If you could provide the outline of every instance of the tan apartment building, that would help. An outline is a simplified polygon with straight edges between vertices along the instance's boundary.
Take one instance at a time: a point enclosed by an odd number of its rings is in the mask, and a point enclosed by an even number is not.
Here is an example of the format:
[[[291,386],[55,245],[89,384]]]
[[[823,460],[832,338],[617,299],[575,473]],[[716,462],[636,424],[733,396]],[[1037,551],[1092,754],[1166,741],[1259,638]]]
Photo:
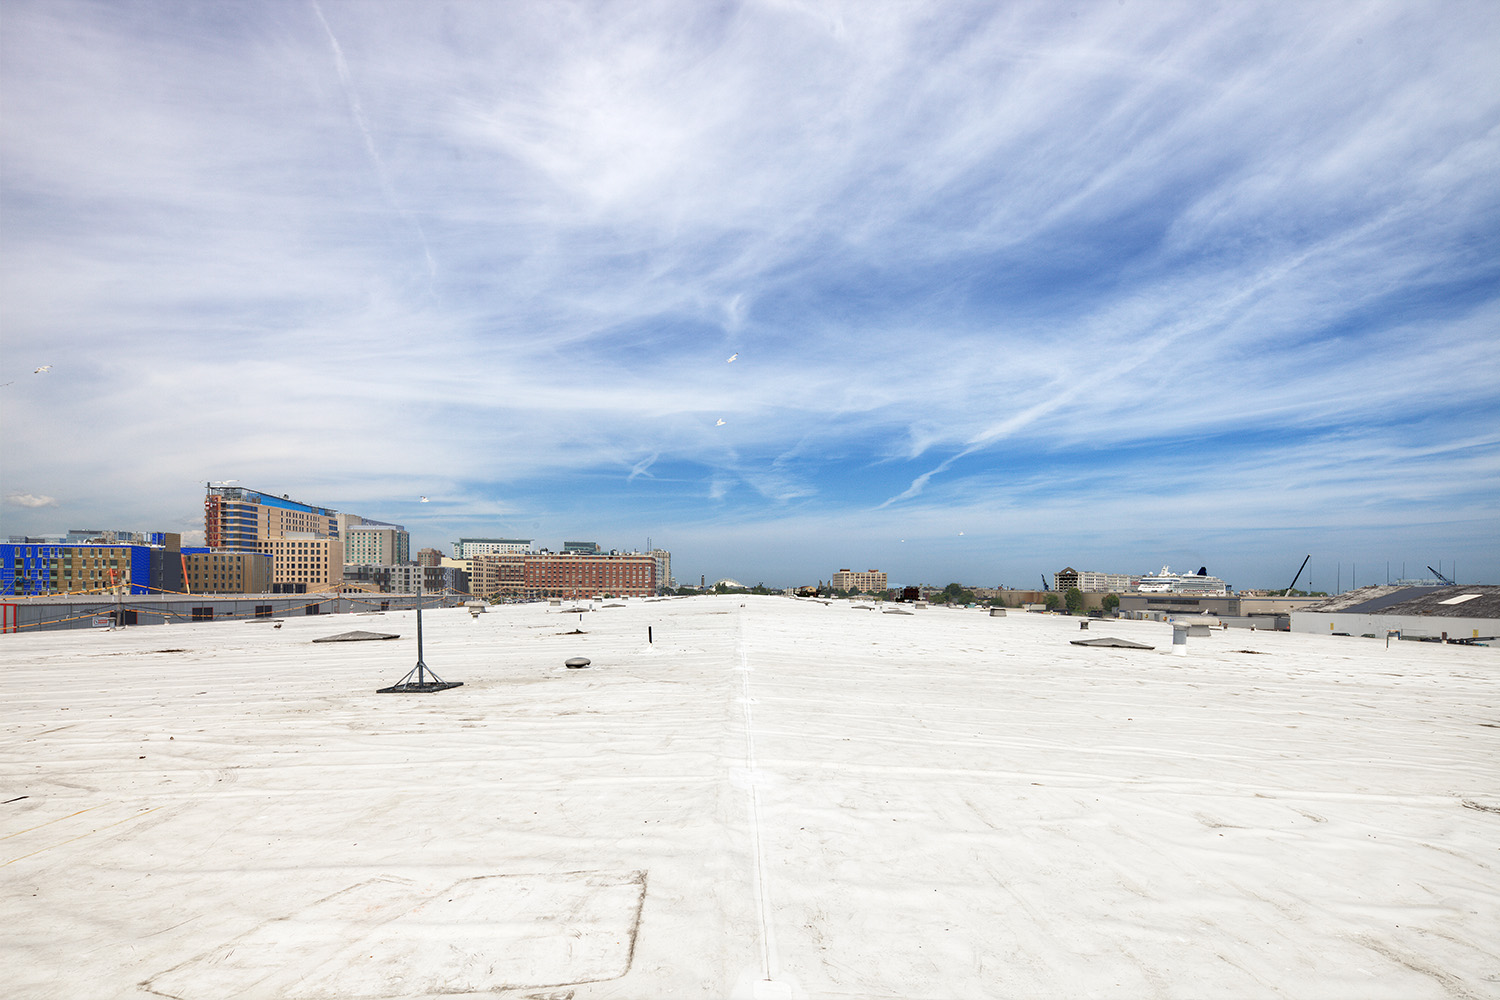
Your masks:
[[[471,593],[477,597],[488,599],[498,595],[510,597],[522,596],[525,590],[525,561],[528,554],[520,552],[477,554],[468,559]]]
[[[841,569],[834,574],[830,585],[833,589],[848,591],[858,590],[865,593],[883,593],[887,588],[887,573],[873,569],[861,572],[857,572],[846,569]]]
[[[274,577],[272,556],[264,552],[211,551],[184,551],[181,558],[184,572],[185,590],[191,594],[259,594],[271,592]]]
[[[272,591],[277,592],[301,593],[316,591],[337,590],[342,582],[344,561],[341,539],[304,534],[260,542],[258,551],[270,554],[273,560]]]

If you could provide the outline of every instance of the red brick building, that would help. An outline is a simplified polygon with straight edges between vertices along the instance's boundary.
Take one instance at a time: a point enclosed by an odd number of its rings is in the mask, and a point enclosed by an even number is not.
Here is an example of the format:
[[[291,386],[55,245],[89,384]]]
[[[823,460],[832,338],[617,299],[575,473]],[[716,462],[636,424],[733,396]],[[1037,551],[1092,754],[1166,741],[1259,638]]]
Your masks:
[[[487,599],[495,596],[536,598],[541,597],[585,598],[608,594],[614,596],[654,596],[657,592],[657,558],[649,553],[601,554],[570,552],[526,552],[475,555],[469,559],[471,591],[475,596]]]
[[[584,597],[606,594],[621,596],[653,596],[656,592],[656,561],[651,555],[638,553],[617,555],[543,552],[526,554],[524,561],[524,586],[528,596],[547,597]]]

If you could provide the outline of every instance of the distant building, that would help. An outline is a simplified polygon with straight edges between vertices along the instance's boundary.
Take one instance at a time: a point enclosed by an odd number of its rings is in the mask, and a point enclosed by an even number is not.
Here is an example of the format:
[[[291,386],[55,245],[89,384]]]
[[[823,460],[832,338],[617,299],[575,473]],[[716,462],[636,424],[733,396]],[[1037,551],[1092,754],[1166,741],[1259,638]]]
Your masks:
[[[384,525],[367,522],[348,526],[344,539],[344,559],[346,564],[390,565],[410,563],[410,534],[400,525]]]
[[[337,590],[343,579],[344,565],[342,542],[336,538],[321,537],[310,533],[298,533],[260,543],[260,551],[269,553],[273,558],[273,578],[271,593],[303,593]]]
[[[440,566],[444,557],[440,551],[434,548],[423,548],[417,554],[416,561],[419,565],[428,566]]]
[[[207,484],[205,502],[205,540],[208,550],[258,551],[270,554],[273,560],[272,592],[299,593],[337,589],[343,577],[344,553],[339,531],[338,512],[239,487],[217,487]]]
[[[240,487],[215,487],[210,484],[206,487],[205,508],[205,545],[210,549],[257,550],[261,542],[284,537],[292,533],[310,533],[324,537],[337,538],[339,534],[337,511],[292,501],[284,495],[279,497]]]
[[[656,562],[656,574],[657,592],[659,593],[674,585],[671,567],[671,553],[665,549],[653,548],[649,553]]]
[[[1242,615],[1241,599],[1237,595],[1219,594],[1151,593],[1137,592],[1120,595],[1119,613],[1123,617],[1141,616],[1162,619],[1187,615],[1205,615],[1238,617]]]
[[[453,543],[453,556],[457,559],[468,559],[475,555],[517,552],[527,552],[531,545],[531,539],[479,538],[462,538]]]
[[[598,543],[590,541],[564,541],[562,551],[566,553],[587,554],[599,554],[603,551]]]
[[[529,554],[517,552],[480,554],[470,558],[470,590],[478,598],[489,599],[497,596],[518,597],[525,595],[525,562]]]
[[[860,573],[846,569],[840,569],[834,574],[829,586],[835,590],[851,591],[856,590],[867,593],[884,593],[887,588],[887,572],[871,569]]]
[[[1290,612],[1291,631],[1323,634],[1372,635],[1383,639],[1389,630],[1399,631],[1404,637],[1455,640],[1492,639],[1500,637],[1500,586],[1456,585],[1406,587],[1388,585],[1359,588]]]
[[[183,590],[190,594],[271,594],[274,581],[273,555],[263,552],[213,550],[201,548],[182,548],[182,567],[186,575]]]
[[[97,594],[116,593],[141,594],[182,591],[183,565],[179,533],[156,533],[162,544],[31,542],[0,544],[0,592],[7,596],[54,594]]]
[[[448,591],[464,594],[470,593],[469,573],[456,567],[426,566],[413,563],[391,565],[368,565],[352,564],[347,566],[341,589],[348,594],[360,590],[399,595],[417,593],[419,580],[424,593],[437,594]]]
[[[534,597],[584,597],[606,594],[625,596],[653,596],[657,593],[656,557],[643,553],[611,554],[553,553],[527,553],[523,563],[523,594]]]
[[[165,544],[166,532],[134,532],[125,530],[71,529],[61,540],[62,544],[96,543],[101,544],[118,543],[152,545],[160,546]],[[20,539],[12,538],[11,541],[33,541],[40,542],[44,539]]]
[[[1123,593],[1135,590],[1139,583],[1139,577],[1126,574],[1114,574],[1095,571],[1079,571],[1069,567],[1054,573],[1053,590],[1063,592],[1071,588],[1076,588],[1082,592]]]

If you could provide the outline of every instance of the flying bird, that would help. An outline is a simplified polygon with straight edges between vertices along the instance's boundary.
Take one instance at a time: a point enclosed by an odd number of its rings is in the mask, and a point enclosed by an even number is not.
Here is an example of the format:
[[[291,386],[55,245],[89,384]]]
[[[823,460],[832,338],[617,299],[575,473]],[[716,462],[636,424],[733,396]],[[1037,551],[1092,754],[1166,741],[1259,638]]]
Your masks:
[[[50,371],[52,367],[51,365],[45,365],[35,369],[33,373],[34,374],[46,373]]]
[[[419,502],[425,503],[430,502],[428,496],[419,496]]]
[[[727,363],[731,363],[738,359],[739,355],[737,352],[727,359]]]
[[[716,421],[716,426],[723,426],[726,422],[721,418]]]

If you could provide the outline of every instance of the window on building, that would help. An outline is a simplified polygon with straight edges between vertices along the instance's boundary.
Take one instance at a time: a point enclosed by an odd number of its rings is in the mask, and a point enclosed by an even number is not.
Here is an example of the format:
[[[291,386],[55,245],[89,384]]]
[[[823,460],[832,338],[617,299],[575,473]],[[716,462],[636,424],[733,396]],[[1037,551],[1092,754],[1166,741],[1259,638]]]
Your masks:
[[[214,616],[213,609],[210,605],[209,607],[196,607],[191,610],[191,619],[194,621],[212,621]]]

